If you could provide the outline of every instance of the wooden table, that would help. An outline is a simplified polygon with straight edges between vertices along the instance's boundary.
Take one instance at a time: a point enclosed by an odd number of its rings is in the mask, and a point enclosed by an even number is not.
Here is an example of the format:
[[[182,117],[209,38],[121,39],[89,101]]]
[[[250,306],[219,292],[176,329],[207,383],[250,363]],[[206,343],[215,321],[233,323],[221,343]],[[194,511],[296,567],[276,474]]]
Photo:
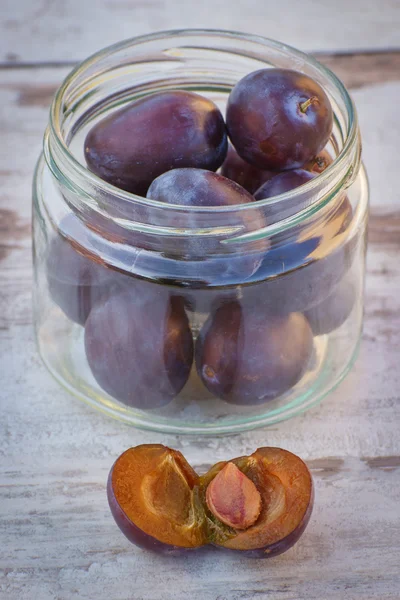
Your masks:
[[[2,0],[0,11],[0,345],[0,600],[133,600],[343,599],[400,599],[400,221],[399,150],[400,52],[392,49],[400,44],[400,9],[398,0],[285,1],[286,14],[278,13],[275,2],[264,0],[207,0],[193,4],[186,0],[85,0]],[[352,91],[359,112],[364,142],[364,159],[370,176],[372,204],[364,334],[360,356],[351,374],[323,404],[304,415],[269,429],[221,438],[180,437],[140,432],[110,420],[69,396],[52,380],[40,361],[34,344],[31,313],[30,200],[31,179],[53,93],[74,62],[106,44],[147,31],[184,26],[225,27],[269,35],[318,54],[345,82]],[[182,450],[193,465],[204,467],[224,458],[249,453],[259,445],[281,445],[306,458],[316,482],[316,498],[314,516],[300,543],[280,558],[264,561],[212,555],[167,559],[132,548],[116,527],[108,510],[105,487],[108,470],[118,454],[130,445],[152,441],[161,442]]]

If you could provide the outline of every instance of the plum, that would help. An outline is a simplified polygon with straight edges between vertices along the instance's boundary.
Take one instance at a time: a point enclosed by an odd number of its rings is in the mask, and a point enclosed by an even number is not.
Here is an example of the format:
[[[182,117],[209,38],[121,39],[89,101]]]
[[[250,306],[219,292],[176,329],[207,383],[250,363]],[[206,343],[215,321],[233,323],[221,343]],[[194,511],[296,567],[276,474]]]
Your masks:
[[[264,170],[258,168],[254,166],[242,159],[232,145],[229,144],[227,156],[220,170],[220,174],[239,184],[249,192],[254,195],[261,186],[280,173],[280,171]],[[325,170],[333,161],[327,150],[322,150],[319,154],[303,166],[303,169],[317,175]],[[306,181],[297,184],[300,185]]]
[[[253,166],[241,158],[233,146],[229,144],[228,149],[227,156],[220,170],[221,175],[239,184],[251,194],[253,194],[264,183],[277,174],[277,171],[263,170]]]
[[[311,326],[314,335],[321,335],[329,333],[337,329],[347,320],[353,309],[356,298],[356,291],[352,282],[347,278],[341,282],[327,298],[320,303],[307,310],[304,314]]]
[[[266,315],[262,309],[247,310],[246,306],[235,301],[221,305],[211,314],[200,332],[196,344],[195,357],[196,365],[199,376],[209,391],[216,396],[232,404],[251,405],[262,404],[279,396],[295,385],[301,378],[306,370],[313,351],[313,337],[311,329],[305,317],[300,313],[292,313],[286,316]]]
[[[153,181],[146,196],[157,201],[175,205],[193,207],[234,207],[254,203],[254,198],[244,188],[227,178],[215,173],[202,169],[184,168],[167,172]],[[183,237],[175,237],[172,241],[172,251],[186,258],[203,261],[209,274],[220,277],[220,283],[230,283],[230,278],[240,277],[244,280],[256,271],[269,244],[265,238],[247,245],[246,249],[240,248],[236,254],[234,244],[228,247],[221,244],[221,236],[212,231],[210,235],[194,235]],[[266,223],[261,213],[255,209],[247,214],[242,211],[234,211],[230,213],[214,214],[213,219],[213,227],[217,229],[219,223],[224,233],[230,226],[234,236],[265,228]],[[182,228],[197,228],[201,230],[204,226],[203,213],[188,212],[171,215],[169,225]],[[197,264],[185,265],[188,269],[192,268],[196,270]],[[169,254],[166,239],[164,253]],[[230,237],[225,232],[225,238]]]
[[[277,174],[261,185],[255,192],[254,197],[256,200],[260,200],[273,197],[290,191],[308,182],[316,176],[305,169],[292,169],[294,170],[287,171]],[[293,207],[297,213],[301,208],[297,205]]]
[[[157,443],[129,448],[115,462],[108,477],[107,492],[111,512],[118,526],[130,542],[142,548],[161,553],[176,553],[203,548],[208,544],[218,548],[239,552],[243,555],[267,558],[284,552],[296,543],[307,526],[312,512],[314,495],[311,475],[305,463],[298,456],[279,448],[260,448],[250,455],[218,463],[200,478],[180,453]]]
[[[254,195],[255,200],[261,200],[274,197],[291,191],[310,181],[315,178],[315,174],[309,172],[303,169],[293,169],[276,175],[261,185]],[[270,203],[265,207],[264,212],[266,218],[270,225],[278,221],[291,216],[306,208],[312,202],[312,195],[306,194],[302,194],[293,198],[276,201]]]
[[[352,263],[359,238],[349,234],[353,216],[352,206],[346,196],[337,201],[321,224],[298,227],[297,234],[293,241],[282,239],[281,243],[273,241],[271,248],[266,252],[257,270],[257,277],[262,281],[243,287],[243,299],[255,310],[259,309],[275,314],[287,314],[293,312],[303,312],[327,298],[348,271]]]
[[[101,253],[96,254],[96,245],[92,243],[90,229],[74,215],[70,214],[62,219],[59,225],[59,229],[49,243],[46,256],[45,267],[49,290],[52,299],[63,311],[69,319],[83,326],[93,306],[106,295],[135,285],[136,279],[129,274],[115,269],[104,261]],[[140,287],[148,289],[148,283],[143,281]]]
[[[163,406],[171,401],[181,391],[188,379],[193,360],[193,339],[182,299],[163,293],[163,290],[153,291],[143,287],[142,282],[138,282],[136,286],[108,295],[93,307],[85,325],[85,347],[87,359],[92,372],[99,385],[109,394],[125,404],[142,409],[150,409]]]
[[[254,201],[254,197],[238,184],[223,176],[208,170],[191,168],[177,168],[162,175],[153,181],[147,192],[147,198],[175,205],[193,207],[211,207],[243,205]]]
[[[287,69],[269,68],[252,72],[238,82],[229,95],[226,116],[226,121],[229,137],[238,154],[245,160],[260,169],[274,170],[279,171],[301,167],[319,153],[325,146],[331,134],[333,122],[332,108],[328,96],[318,83],[303,73]]]
[[[87,135],[84,146],[85,156],[88,167],[101,178],[121,189],[137,194],[144,195],[152,181],[161,174],[179,167],[190,167],[217,170],[224,160],[227,152],[227,141],[226,130],[223,118],[217,106],[211,101],[195,93],[180,90],[155,93],[138,100],[104,118],[94,125]]]
[[[46,272],[49,290],[52,299],[62,310],[68,318],[80,325],[84,325],[92,307],[102,296],[108,288],[110,283],[110,274],[104,266],[89,257],[86,250],[75,242],[58,234],[50,242],[46,259]]]

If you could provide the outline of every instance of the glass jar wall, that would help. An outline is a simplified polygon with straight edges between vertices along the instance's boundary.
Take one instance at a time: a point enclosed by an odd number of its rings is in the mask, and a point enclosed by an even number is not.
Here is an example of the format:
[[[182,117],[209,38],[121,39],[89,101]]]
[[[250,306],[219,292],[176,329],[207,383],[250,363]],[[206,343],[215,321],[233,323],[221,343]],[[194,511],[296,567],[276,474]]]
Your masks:
[[[354,107],[344,87],[329,70],[304,54],[276,42],[237,33],[205,31],[166,32],[131,40],[102,51],[76,68],[60,87],[52,106],[50,122],[35,175],[33,208],[35,281],[34,286],[35,323],[40,354],[51,373],[73,394],[115,417],[134,425],[161,431],[209,433],[233,432],[270,424],[299,413],[322,399],[348,373],[356,355],[362,327],[364,273],[368,193],[366,176],[360,161],[360,139]],[[300,70],[319,82],[329,95],[334,112],[334,126],[328,149],[334,160],[325,171],[301,187],[278,197],[238,206],[186,207],[164,204],[123,191],[98,178],[85,167],[83,140],[94,123],[132,100],[157,91],[176,89],[195,91],[213,100],[224,111],[229,91],[245,74],[270,65]]]

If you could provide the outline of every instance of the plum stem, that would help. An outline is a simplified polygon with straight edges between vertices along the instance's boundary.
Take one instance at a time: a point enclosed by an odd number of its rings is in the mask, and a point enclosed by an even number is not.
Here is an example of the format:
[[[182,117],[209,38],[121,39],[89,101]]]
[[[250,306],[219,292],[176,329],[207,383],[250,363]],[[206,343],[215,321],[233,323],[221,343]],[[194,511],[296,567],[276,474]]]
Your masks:
[[[300,110],[302,113],[306,113],[307,110],[311,105],[319,103],[319,100],[317,96],[312,96],[312,97],[303,102],[299,104]]]

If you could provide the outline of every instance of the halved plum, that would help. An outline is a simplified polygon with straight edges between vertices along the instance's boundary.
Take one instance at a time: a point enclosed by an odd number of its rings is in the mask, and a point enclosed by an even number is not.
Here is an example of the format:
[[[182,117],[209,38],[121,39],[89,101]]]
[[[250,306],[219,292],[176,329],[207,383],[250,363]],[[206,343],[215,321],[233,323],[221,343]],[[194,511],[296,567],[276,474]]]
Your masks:
[[[249,481],[253,483],[261,498],[261,508],[258,518],[246,528],[230,527],[222,521],[219,514],[207,503],[206,511],[209,529],[208,538],[214,545],[233,550],[246,551],[246,554],[259,557],[270,557],[283,553],[295,544],[305,530],[312,512],[314,495],[312,477],[305,463],[296,455],[283,449],[271,447],[264,447],[256,450],[253,454],[217,464],[199,479],[203,490],[208,490],[210,486],[214,485],[214,496],[220,495],[221,500],[236,490],[235,476],[218,482],[218,480],[230,464],[237,466],[236,477],[240,477],[244,474]],[[242,495],[243,502],[241,508],[242,515],[252,515],[259,500],[256,494]],[[214,498],[214,505],[218,502]]]
[[[128,449],[115,462],[110,472],[107,487],[108,499],[111,511],[117,524],[128,540],[142,548],[159,552],[171,552],[178,549],[196,548],[206,544],[207,539],[205,514],[199,498],[199,477],[187,462],[181,453],[159,444],[146,444]]]
[[[117,459],[110,472],[107,487],[109,505],[116,523],[127,538],[139,547],[162,553],[172,553],[199,548],[207,544],[223,548],[245,552],[251,556],[266,557],[274,556],[287,550],[299,539],[309,521],[313,505],[313,485],[311,475],[305,463],[297,456],[285,450],[277,448],[260,448],[250,455],[215,464],[205,475],[200,477],[190,466],[181,453],[159,444],[150,444],[130,448]]]

